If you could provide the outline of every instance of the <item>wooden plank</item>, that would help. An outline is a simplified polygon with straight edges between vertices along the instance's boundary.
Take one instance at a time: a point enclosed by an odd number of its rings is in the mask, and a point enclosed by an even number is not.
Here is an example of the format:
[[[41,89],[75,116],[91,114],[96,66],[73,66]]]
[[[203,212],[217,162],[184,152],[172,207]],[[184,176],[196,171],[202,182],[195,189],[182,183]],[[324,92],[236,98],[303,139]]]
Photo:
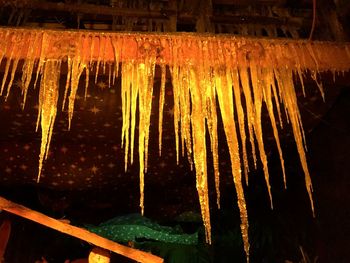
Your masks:
[[[151,263],[162,263],[163,259],[157,256],[132,248],[122,245],[97,235],[79,227],[73,226],[55,219],[47,216],[43,214],[20,205],[10,201],[4,198],[0,197],[0,209],[19,216],[30,220],[45,226],[66,234],[80,239],[90,243],[96,246],[106,249],[134,260],[138,262]]]

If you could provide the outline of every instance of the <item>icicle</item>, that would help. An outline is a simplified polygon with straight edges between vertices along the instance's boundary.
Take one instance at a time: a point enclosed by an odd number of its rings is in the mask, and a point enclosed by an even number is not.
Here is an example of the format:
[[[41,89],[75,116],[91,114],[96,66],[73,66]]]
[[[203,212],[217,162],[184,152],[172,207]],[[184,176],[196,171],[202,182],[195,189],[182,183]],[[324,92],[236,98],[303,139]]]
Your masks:
[[[90,77],[90,70],[91,70],[89,62],[87,55],[89,55],[85,52],[82,52],[84,56],[80,57],[80,53],[82,53],[78,50],[74,56],[75,57],[79,60],[80,60],[81,67],[80,71],[81,70],[77,84],[79,84],[79,80],[83,70],[85,69],[85,82],[84,97],[84,101],[86,101],[87,100],[89,83]],[[84,43],[86,39],[85,33],[84,35],[83,33],[79,35],[77,46],[78,45],[82,45],[80,46],[84,47]]]
[[[325,101],[325,94],[324,92],[322,83],[318,81],[317,77],[317,73],[316,71],[312,71],[311,74],[312,79],[314,80],[317,85],[322,97],[323,101]]]
[[[131,129],[130,134],[131,132],[130,143],[130,164],[133,164],[134,152],[135,133],[136,121],[137,102],[137,98],[139,94],[139,89],[145,88],[139,83],[139,76],[140,72],[138,72],[138,67],[135,63],[132,67],[132,77],[130,81],[134,80],[131,84]]]
[[[68,95],[69,87],[70,89],[71,80],[72,66],[73,62],[71,58],[69,56],[67,59],[67,64],[68,68],[67,71],[67,75],[65,89],[63,100],[62,107],[62,111],[64,111],[65,106],[67,97]]]
[[[119,59],[121,51],[121,48],[119,44],[122,41],[118,38],[115,39],[111,38],[111,41],[114,53],[114,69],[113,80],[113,85],[115,81],[116,76],[117,77],[118,77],[119,71]]]
[[[78,89],[80,77],[86,65],[81,62],[79,58],[73,60],[72,68],[71,85],[69,97],[68,112],[68,118],[69,122],[68,129],[70,130],[71,125],[71,121],[73,117],[75,100],[77,91]]]
[[[306,94],[304,85],[303,76],[301,68],[301,62],[297,52],[294,44],[289,44],[288,46],[292,53],[296,61],[296,71],[299,78],[299,80],[301,84],[302,88],[303,96],[306,97]]]
[[[313,60],[313,61],[315,64],[317,70],[318,72],[319,68],[318,59],[317,59],[315,54],[311,43],[309,42],[308,42],[303,46],[305,46],[309,53],[309,54]]]
[[[301,68],[305,70],[307,67],[306,65],[305,50],[304,46],[298,43],[295,43],[291,45],[292,49],[295,50],[295,55],[298,61],[300,62]]]
[[[88,66],[83,62],[84,58],[82,59],[80,55],[80,51],[78,47],[77,52],[77,53],[73,59],[71,69],[71,83],[69,96],[68,109],[68,120],[69,124],[68,125],[68,129],[70,129],[71,125],[71,121],[73,117],[75,100],[79,84],[79,81],[83,70]],[[78,41],[76,42],[79,43],[79,48],[81,43],[81,34]]]
[[[86,65],[85,70],[85,84],[84,99],[86,101],[88,93],[89,82],[90,78],[90,70]]]
[[[55,60],[47,60],[43,66],[43,77],[41,81],[40,90],[39,105],[39,111],[38,115],[41,120],[41,128],[42,132],[40,156],[39,159],[39,169],[37,178],[37,182],[39,182],[42,170],[43,162],[47,159],[55,120],[57,112],[57,104],[59,93],[60,63]]]
[[[11,57],[9,61],[10,62],[12,62],[12,68],[11,71],[10,78],[7,89],[7,93],[5,97],[5,100],[6,102],[10,93],[17,68],[19,60],[19,56],[18,56],[12,61],[12,59],[14,52],[18,53],[19,49],[21,48],[20,45],[23,41],[23,34],[17,34],[14,38],[13,48],[12,49],[11,53]],[[6,64],[6,66],[5,75],[3,81],[3,86],[2,84],[0,95],[3,93],[3,89],[7,76],[9,69]],[[9,65],[11,63],[7,64]]]
[[[239,126],[239,130],[242,144],[243,166],[245,178],[246,185],[248,185],[249,180],[248,177],[249,167],[247,154],[246,145],[246,140],[245,121],[245,117],[243,108],[242,104],[241,91],[239,83],[239,76],[238,71],[236,68],[231,71],[231,76],[233,83],[233,89],[235,97],[235,102],[237,113]]]
[[[156,60],[155,56],[152,55],[149,59],[147,69],[148,67],[147,75],[147,79],[146,86],[148,87],[147,92],[147,99],[146,104],[148,108],[147,114],[145,117],[147,122],[146,122],[145,126],[146,130],[145,135],[145,170],[147,173],[148,165],[148,156],[149,134],[150,130],[149,128],[151,124],[150,125],[150,120],[152,105],[153,92],[154,80],[155,70]]]
[[[112,70],[112,66],[109,62],[108,64],[108,87],[110,90],[111,86],[111,78]]]
[[[283,123],[282,116],[280,108],[280,104],[279,93],[278,94],[276,84],[274,79],[272,80],[271,81],[271,86],[274,99],[277,110],[280,126],[282,129],[283,127]]]
[[[229,76],[227,76],[227,79],[231,78],[232,80],[232,88],[234,93],[236,110],[237,110],[237,114],[239,126],[239,131],[241,139],[242,146],[243,164],[244,173],[245,177],[245,182],[247,186],[249,181],[248,177],[249,167],[249,166],[247,154],[246,143],[246,138],[245,119],[245,115],[242,104],[241,89],[240,83],[239,80],[239,74],[238,70],[236,66],[233,66],[231,58],[232,54],[229,54],[232,52],[226,52],[224,58],[225,56],[225,63],[228,67],[230,69]]]
[[[219,72],[215,70],[214,74],[216,91],[225,132],[227,144],[229,149],[231,164],[231,170],[236,190],[237,196],[237,201],[240,212],[241,226],[241,231],[244,245],[244,249],[246,254],[247,260],[249,263],[249,246],[248,229],[249,225],[248,222],[248,218],[242,182],[241,168],[239,152],[239,148],[237,134],[234,119],[234,105],[233,99],[232,88],[227,87],[226,76],[220,76]]]
[[[46,55],[47,49],[49,46],[48,36],[47,33],[43,33],[42,36],[41,50],[40,55],[39,61],[37,69],[36,77],[34,85],[34,89],[36,87],[39,76],[42,72],[43,66],[45,62],[46,58]]]
[[[277,147],[281,164],[281,165],[283,176],[284,185],[285,189],[287,188],[284,161],[281,147],[279,137],[276,121],[274,114],[274,109],[272,101],[272,86],[275,85],[274,82],[274,78],[273,71],[270,69],[263,69],[262,73],[262,82],[263,80],[262,86],[264,93],[264,100],[267,107],[268,112],[273,130],[273,132]]]
[[[101,62],[101,50],[103,50],[103,47],[105,43],[105,41],[101,40],[105,38],[102,37],[97,38],[99,39],[99,43],[98,56],[96,64],[95,81],[95,85],[97,82],[98,77],[99,73],[99,70]]]
[[[91,37],[90,53],[90,58],[89,67],[91,71],[93,68],[93,63],[95,48],[95,37],[93,34]]]
[[[179,138],[179,130],[178,126],[180,122],[180,130],[182,146],[181,150],[182,152],[182,156],[184,156],[185,148],[186,146],[187,152],[188,163],[190,164],[191,172],[193,168],[192,153],[191,124],[191,120],[190,115],[191,115],[190,106],[189,106],[191,102],[190,97],[190,93],[189,74],[188,70],[182,67],[178,67],[175,62],[175,65],[172,70],[173,75],[172,79],[173,83],[174,103],[174,122],[177,125],[175,129],[176,133],[174,138]],[[177,159],[179,154],[177,151]],[[177,106],[175,107],[175,102]],[[178,119],[178,121],[175,120]]]
[[[140,182],[140,201],[141,213],[144,214],[144,175],[147,171],[148,159],[148,147],[149,137],[150,119],[152,106],[153,84],[155,68],[155,58],[152,53],[147,53],[145,57],[142,62],[137,65],[137,69],[136,84],[138,86],[139,104],[139,139],[138,143],[139,151],[139,164],[140,168],[139,172]],[[137,39],[138,47],[146,42],[143,38],[143,40]]]
[[[310,201],[313,214],[314,214],[314,207],[312,193],[312,186],[311,179],[308,168],[306,158],[303,142],[302,130],[302,126],[300,118],[300,114],[298,108],[297,99],[292,79],[292,73],[290,70],[282,69],[282,68],[274,71],[282,97],[285,107],[289,116],[290,122],[292,126],[293,133],[296,144],[300,159],[305,176],[305,180],[306,186]]]
[[[180,79],[179,74],[183,73],[179,70],[177,63],[179,59],[178,50],[182,45],[182,43],[180,39],[175,39],[178,40],[174,43],[170,42],[171,44],[172,50],[172,56],[174,60],[173,63],[174,63],[172,68],[171,73],[173,77],[173,90],[174,104],[173,108],[174,114],[174,124],[175,136],[176,152],[176,156],[177,164],[179,164],[179,136],[178,131],[179,133],[180,111],[179,107],[180,101],[180,82],[184,81],[184,79]]]
[[[201,82],[201,87],[203,87],[205,93],[206,105],[206,115],[209,134],[210,135],[211,149],[213,160],[214,173],[216,194],[217,196],[217,206],[220,210],[220,201],[221,197],[220,190],[220,181],[219,164],[218,141],[217,113],[216,106],[216,96],[215,87],[212,82],[210,66],[211,59],[209,59],[210,55],[207,41],[199,42],[199,49],[203,51],[200,54],[200,66],[201,64],[199,75]]]
[[[272,199],[271,188],[269,180],[269,175],[267,162],[267,158],[264,147],[262,127],[261,120],[261,115],[263,95],[263,89],[261,83],[261,79],[263,79],[262,75],[259,68],[251,62],[250,69],[250,74],[252,82],[252,88],[254,96],[255,116],[254,129],[259,150],[260,158],[263,165],[263,168],[266,184],[268,191],[270,200],[271,210],[273,207],[273,203]]]
[[[5,97],[5,101],[7,101],[9,95],[11,90],[12,85],[14,78],[17,68],[19,60],[19,58],[16,58],[13,62],[12,68],[11,71],[10,80],[8,84],[7,93]]]
[[[28,91],[30,83],[32,79],[32,76],[34,68],[35,60],[35,56],[34,52],[36,47],[39,45],[39,34],[35,32],[36,33],[30,34],[30,40],[29,49],[27,55],[27,59],[25,59],[22,70],[22,76],[21,80],[22,84],[22,94],[23,96],[22,109],[24,109],[26,101]]]
[[[2,82],[0,93],[0,95],[2,95],[4,90],[5,84],[8,76],[9,70],[11,64],[13,59],[13,55],[15,48],[15,44],[13,44],[13,38],[16,36],[12,36],[11,41],[12,42],[11,47],[10,57],[8,59],[7,57],[6,63],[5,70]]]
[[[106,49],[107,41],[107,37],[103,35],[103,40],[104,38],[102,52],[103,54],[102,59],[103,71],[103,75],[105,75],[106,71]]]
[[[254,112],[254,107],[251,92],[249,81],[249,76],[247,70],[247,68],[242,67],[239,69],[239,73],[245,99],[246,108],[247,116],[247,121],[249,136],[251,146],[254,165],[255,169],[257,166],[257,162],[255,146],[254,135],[254,131],[253,129],[255,121]]]
[[[208,194],[207,173],[206,139],[205,118],[205,112],[203,108],[203,99],[200,84],[199,86],[198,76],[192,67],[188,69],[190,72],[190,81],[191,97],[192,107],[191,124],[192,128],[193,150],[193,156],[195,165],[196,175],[196,183],[200,204],[202,217],[205,227],[206,241],[211,244],[211,225],[210,221],[209,198]]]
[[[166,77],[166,67],[165,65],[161,65],[161,82],[160,89],[159,108],[159,117],[158,132],[159,140],[158,138],[159,150],[159,156],[161,156],[162,146],[162,134],[163,118],[164,100],[165,91]]]
[[[283,52],[281,48],[282,47],[277,46],[276,48],[275,46],[275,52],[276,52],[275,56],[277,60],[283,60],[284,58]],[[286,107],[284,107],[285,114],[287,123],[289,123],[289,118],[288,113]],[[283,102],[282,97],[282,93],[281,95],[282,91],[281,88],[278,88],[278,92],[279,96]],[[273,67],[274,71],[275,71],[276,66]]]
[[[125,164],[125,171],[127,170],[128,160],[129,140],[130,118],[130,104],[131,82],[133,78],[132,74],[133,72],[133,66],[131,62],[125,62],[122,66],[122,81],[121,94],[123,123],[122,130],[122,147],[124,148],[125,154],[124,160]],[[133,129],[130,131],[133,132]]]
[[[0,66],[2,62],[7,50],[8,46],[9,45],[4,44],[3,46],[5,47],[2,49],[0,49]],[[5,32],[4,39],[4,43],[10,42],[8,41],[9,31],[6,30]],[[10,46],[12,46],[11,44]]]

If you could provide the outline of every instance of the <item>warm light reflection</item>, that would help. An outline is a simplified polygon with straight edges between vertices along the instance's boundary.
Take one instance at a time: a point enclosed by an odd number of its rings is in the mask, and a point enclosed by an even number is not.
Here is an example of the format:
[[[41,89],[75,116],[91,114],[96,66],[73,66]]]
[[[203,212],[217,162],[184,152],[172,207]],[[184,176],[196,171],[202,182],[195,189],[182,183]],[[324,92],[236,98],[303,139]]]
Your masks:
[[[259,154],[272,207],[272,199],[268,167],[261,121],[262,109],[266,106],[279,154],[285,185],[286,181],[283,155],[279,138],[279,127],[283,128],[281,109],[283,104],[286,119],[291,125],[305,176],[306,185],[313,212],[312,186],[305,153],[305,140],[292,75],[297,75],[302,81],[304,72],[309,68],[314,71],[313,77],[318,84],[322,96],[324,96],[322,85],[317,81],[317,73],[330,67],[333,72],[349,68],[350,53],[347,46],[333,48],[333,59],[327,53],[326,44],[291,41],[285,42],[224,37],[210,37],[187,35],[157,35],[89,33],[26,30],[13,31],[4,29],[0,31],[2,40],[0,62],[6,56],[5,70],[0,92],[3,94],[8,79],[7,98],[11,87],[21,54],[25,60],[22,71],[23,102],[24,106],[34,70],[36,69],[36,77],[35,84],[40,80],[38,123],[41,127],[42,139],[39,163],[38,180],[40,179],[43,163],[47,157],[57,110],[60,72],[62,62],[67,63],[68,69],[65,90],[62,100],[64,109],[68,99],[68,125],[70,129],[79,81],[84,70],[86,74],[85,85],[85,96],[88,92],[89,72],[95,70],[95,83],[99,74],[106,74],[106,64],[108,64],[109,85],[114,84],[119,72],[119,65],[121,61],[121,90],[123,123],[122,128],[122,145],[125,151],[125,171],[133,163],[135,138],[135,131],[138,127],[138,143],[140,187],[140,212],[144,213],[144,176],[147,171],[147,165],[150,121],[154,84],[155,65],[159,65],[161,70],[161,79],[159,105],[159,151],[161,155],[164,100],[167,65],[171,74],[174,103],[174,124],[177,159],[186,154],[191,165],[195,169],[197,188],[203,221],[205,226],[207,242],[211,243],[211,229],[207,174],[207,164],[208,154],[212,155],[217,196],[217,205],[220,206],[220,183],[218,141],[218,117],[222,119],[225,134],[230,156],[233,179],[237,195],[237,203],[240,211],[241,229],[247,260],[249,257],[248,218],[242,180],[242,169],[247,185],[249,172],[248,155],[253,157],[253,168],[257,166],[257,154]],[[207,153],[206,136],[209,132],[211,153]],[[251,153],[247,152],[246,142],[249,137]],[[315,49],[312,45],[320,45],[320,50]],[[340,59],[345,54],[346,60]],[[302,83],[304,94],[306,89]],[[234,120],[237,115],[237,125]]]

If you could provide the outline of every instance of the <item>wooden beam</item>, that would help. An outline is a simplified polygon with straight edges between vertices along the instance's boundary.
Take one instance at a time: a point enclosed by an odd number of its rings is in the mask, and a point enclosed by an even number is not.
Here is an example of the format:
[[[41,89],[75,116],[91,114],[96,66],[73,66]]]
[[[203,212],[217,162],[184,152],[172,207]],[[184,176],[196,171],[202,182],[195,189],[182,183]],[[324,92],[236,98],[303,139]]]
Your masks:
[[[58,3],[50,2],[46,2],[35,0],[33,1],[22,1],[12,4],[16,7],[35,10],[48,11],[75,13],[97,15],[117,16],[130,17],[158,18],[159,19],[161,18],[166,19],[170,15],[174,13],[174,11],[170,10],[153,11],[144,9],[124,8],[111,7],[106,5],[87,4],[83,4],[73,3],[67,4],[62,2]],[[8,1],[0,1],[0,5],[9,5]]]
[[[135,17],[159,19],[170,20],[170,32],[176,31],[176,19],[179,23],[189,21],[196,22],[201,13],[203,17],[209,21],[233,24],[237,23],[244,24],[249,23],[272,24],[274,25],[287,24],[294,27],[295,22],[287,17],[278,17],[278,18],[263,16],[223,16],[212,16],[212,6],[205,6],[206,3],[212,3],[212,1],[190,1],[184,6],[184,10],[176,11],[176,1],[172,0],[169,3],[169,9],[157,11],[142,9],[120,8],[94,4],[82,4],[74,3],[68,4],[62,3],[44,2],[36,0],[32,1],[20,1],[13,4],[14,6],[31,10],[39,11],[54,12],[60,12],[67,13],[67,15],[78,14],[91,15],[95,17],[94,20],[100,21],[100,18],[96,19],[96,15],[107,17],[114,17],[118,16],[127,17]],[[239,5],[250,5],[246,0],[237,0],[230,3],[230,1],[215,1],[213,3]],[[280,0],[261,0],[257,2],[254,0],[250,0],[250,4],[258,3],[261,4],[271,4],[280,2]],[[0,6],[9,5],[9,2],[0,0]],[[209,10],[202,10],[203,7]],[[301,26],[300,22],[297,26]]]
[[[162,263],[163,259],[157,256],[132,248],[122,245],[97,235],[79,227],[73,226],[55,219],[47,216],[43,214],[30,209],[23,206],[0,197],[0,209],[35,222],[58,231],[85,241],[95,245],[96,246],[106,249],[134,260],[138,262],[151,263]]]
[[[249,24],[270,25],[288,25],[292,26],[301,27],[303,23],[303,19],[301,18],[285,17],[273,17],[261,16],[255,15],[257,16],[235,15],[222,15],[218,16],[212,16],[211,21],[215,23],[234,24]]]
[[[280,5],[285,4],[286,0],[213,0],[213,4],[226,5],[242,6],[257,5]]]
[[[251,62],[255,63],[259,66],[274,68],[304,69],[322,71],[330,70],[339,71],[348,71],[350,67],[350,43],[328,42],[295,40],[230,36],[231,35],[189,34],[169,33],[165,34],[149,33],[115,33],[84,31],[73,31],[26,29],[0,28],[0,57],[13,60],[20,59],[29,59],[38,61],[40,57],[44,59],[58,59],[63,60],[69,55],[79,56],[85,64],[91,61],[102,61],[114,64],[117,55],[119,62],[142,61],[149,55],[157,57],[157,64],[163,63],[172,66],[175,60],[178,66],[190,63],[194,65],[203,57],[202,43],[205,42],[215,54],[219,49],[232,57],[234,63],[240,67],[248,67]],[[180,43],[178,47],[178,55],[174,58],[173,43]],[[204,59],[211,59],[210,63],[214,63],[214,57],[208,57]]]

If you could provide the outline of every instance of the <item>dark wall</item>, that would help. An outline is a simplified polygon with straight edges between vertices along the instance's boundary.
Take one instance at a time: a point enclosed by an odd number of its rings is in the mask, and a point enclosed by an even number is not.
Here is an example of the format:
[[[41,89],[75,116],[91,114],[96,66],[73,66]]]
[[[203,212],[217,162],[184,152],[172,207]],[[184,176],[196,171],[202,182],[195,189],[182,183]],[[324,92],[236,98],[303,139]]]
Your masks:
[[[345,88],[331,110],[322,119],[319,125],[310,136],[309,143],[309,149],[310,165],[312,170],[316,203],[317,215],[316,219],[319,229],[319,240],[321,245],[319,248],[319,255],[323,262],[349,262],[350,258],[350,187],[350,88]]]

